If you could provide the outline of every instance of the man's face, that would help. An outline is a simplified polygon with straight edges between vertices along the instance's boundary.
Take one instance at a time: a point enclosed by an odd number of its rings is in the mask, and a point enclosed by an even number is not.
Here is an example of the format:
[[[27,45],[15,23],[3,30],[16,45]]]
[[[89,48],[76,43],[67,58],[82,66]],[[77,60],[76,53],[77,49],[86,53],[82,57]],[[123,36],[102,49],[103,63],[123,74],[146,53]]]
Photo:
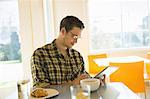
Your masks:
[[[73,29],[65,33],[64,40],[64,46],[68,47],[66,48],[70,48],[76,43],[77,43],[78,38],[82,37],[81,36],[81,31],[83,30],[79,29],[81,28],[75,27]]]

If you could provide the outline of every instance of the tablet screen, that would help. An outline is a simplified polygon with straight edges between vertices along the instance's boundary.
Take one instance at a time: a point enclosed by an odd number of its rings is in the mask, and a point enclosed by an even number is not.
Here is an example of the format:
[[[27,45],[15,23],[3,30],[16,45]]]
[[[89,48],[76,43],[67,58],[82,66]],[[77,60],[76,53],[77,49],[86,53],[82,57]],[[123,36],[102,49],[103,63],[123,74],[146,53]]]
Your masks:
[[[119,67],[115,66],[106,66],[106,68],[101,71],[97,74],[96,75],[94,78],[98,78],[102,76],[103,74],[107,75],[105,76],[108,77],[117,70],[118,70]]]

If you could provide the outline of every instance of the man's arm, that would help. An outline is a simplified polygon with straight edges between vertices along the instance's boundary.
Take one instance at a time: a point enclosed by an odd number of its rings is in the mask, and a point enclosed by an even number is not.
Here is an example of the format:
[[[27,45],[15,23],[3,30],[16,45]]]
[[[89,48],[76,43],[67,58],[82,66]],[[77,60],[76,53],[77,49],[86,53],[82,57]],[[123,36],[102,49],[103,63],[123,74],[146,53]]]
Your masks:
[[[42,58],[40,57],[41,56],[37,54],[39,53],[34,52],[31,58],[31,70],[33,81],[33,86],[38,87],[44,87],[50,84],[45,82],[45,77],[43,69],[45,68],[42,69],[43,63]]]

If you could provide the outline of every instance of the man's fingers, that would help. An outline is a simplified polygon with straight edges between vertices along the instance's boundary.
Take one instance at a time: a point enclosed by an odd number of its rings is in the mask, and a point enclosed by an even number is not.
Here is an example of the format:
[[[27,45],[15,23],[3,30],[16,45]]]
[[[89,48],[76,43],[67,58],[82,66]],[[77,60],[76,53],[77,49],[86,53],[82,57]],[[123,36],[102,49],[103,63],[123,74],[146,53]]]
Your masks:
[[[82,79],[89,78],[89,75],[87,74],[83,74],[79,77]]]

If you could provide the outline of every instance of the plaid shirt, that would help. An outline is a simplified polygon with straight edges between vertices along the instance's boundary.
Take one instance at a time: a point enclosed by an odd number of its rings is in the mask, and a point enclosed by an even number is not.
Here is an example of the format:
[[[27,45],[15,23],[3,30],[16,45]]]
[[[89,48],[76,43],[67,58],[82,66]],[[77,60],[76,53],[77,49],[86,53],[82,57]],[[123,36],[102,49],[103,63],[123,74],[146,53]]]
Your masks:
[[[31,58],[31,69],[33,81],[34,86],[37,86],[43,83],[54,84],[61,84],[70,81],[75,80],[73,79],[77,78],[78,74],[80,74],[84,72],[84,63],[83,58],[78,51],[77,51],[73,49],[68,49],[68,56],[70,56],[66,59],[61,53],[59,49],[57,49],[56,45],[55,40],[50,44],[48,44],[42,47],[35,50]]]

